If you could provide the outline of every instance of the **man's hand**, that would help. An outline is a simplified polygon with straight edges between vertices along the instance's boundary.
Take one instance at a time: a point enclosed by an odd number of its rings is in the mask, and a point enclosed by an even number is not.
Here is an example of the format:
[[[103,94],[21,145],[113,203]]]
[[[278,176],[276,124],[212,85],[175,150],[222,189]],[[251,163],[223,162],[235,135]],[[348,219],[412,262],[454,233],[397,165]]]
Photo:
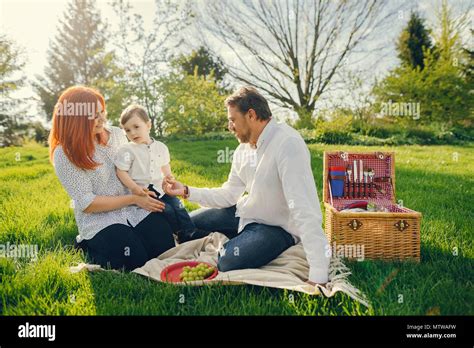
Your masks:
[[[172,175],[167,175],[163,180],[162,188],[167,195],[174,196],[179,196],[177,195],[183,196],[185,193],[185,189],[183,184],[175,179]]]

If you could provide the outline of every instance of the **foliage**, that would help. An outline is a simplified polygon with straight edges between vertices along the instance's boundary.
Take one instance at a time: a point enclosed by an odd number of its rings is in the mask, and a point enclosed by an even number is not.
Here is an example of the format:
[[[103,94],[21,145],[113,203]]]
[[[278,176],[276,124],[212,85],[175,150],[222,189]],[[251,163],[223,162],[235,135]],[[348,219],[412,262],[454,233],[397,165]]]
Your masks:
[[[189,23],[191,13],[187,1],[155,0],[155,12],[151,28],[146,28],[143,17],[136,13],[132,12],[133,8],[129,1],[113,1],[111,5],[119,21],[118,29],[112,33],[117,53],[117,64],[124,72],[120,80],[120,89],[127,99],[127,103],[138,103],[144,107],[153,124],[153,130],[158,137],[164,135],[165,123],[163,118],[162,107],[161,79],[165,76],[170,67],[170,61],[174,51],[183,44],[182,34]]]
[[[103,22],[99,11],[94,0],[71,0],[59,23],[58,34],[50,44],[48,52],[48,65],[45,69],[44,76],[39,76],[34,83],[34,87],[40,98],[42,109],[47,119],[51,119],[54,107],[62,91],[73,85],[85,85],[99,88],[106,98],[114,100],[117,96],[113,81],[117,73],[113,58],[113,53],[106,50],[106,43],[108,39],[108,31],[107,24]],[[117,111],[112,107],[113,113]]]
[[[406,27],[402,32],[397,43],[398,56],[404,66],[415,68],[419,67],[422,70],[424,66],[425,51],[431,49],[432,45],[430,36],[428,31],[424,24],[424,21],[417,12],[412,12],[408,23]]]
[[[24,105],[21,105],[26,101],[22,98],[16,97],[15,93],[24,86],[24,82],[23,69],[25,64],[25,60],[22,49],[20,48],[10,39],[3,33],[0,37],[0,93],[1,97],[0,101],[1,105],[0,112],[0,146],[4,146],[21,145],[26,131],[26,127],[23,122],[25,116]]]
[[[225,95],[220,94],[215,80],[196,75],[186,75],[173,74],[162,79],[161,88],[163,95],[163,118],[166,123],[166,134],[193,135],[204,135],[209,132],[224,131],[227,127],[227,119],[224,105]]]
[[[189,55],[181,55],[175,59],[174,64],[176,66],[183,72],[189,75],[195,75],[214,78],[218,82],[222,82],[225,75],[228,72],[221,59],[212,55],[206,47],[200,46],[197,50],[193,50]]]
[[[390,72],[388,76],[374,86],[373,92],[376,98],[376,107],[386,118],[391,118],[402,127],[410,128],[417,124],[428,125],[436,123],[442,126],[442,130],[447,131],[456,126],[462,124],[472,125],[472,120],[473,99],[470,93],[472,87],[463,67],[460,62],[470,59],[465,57],[466,52],[460,49],[459,33],[446,2],[443,2],[439,18],[438,26],[440,30],[435,48],[431,51],[425,50],[424,69],[419,66],[413,68],[403,64]],[[402,114],[398,111],[407,108],[417,109],[419,113],[410,112]]]

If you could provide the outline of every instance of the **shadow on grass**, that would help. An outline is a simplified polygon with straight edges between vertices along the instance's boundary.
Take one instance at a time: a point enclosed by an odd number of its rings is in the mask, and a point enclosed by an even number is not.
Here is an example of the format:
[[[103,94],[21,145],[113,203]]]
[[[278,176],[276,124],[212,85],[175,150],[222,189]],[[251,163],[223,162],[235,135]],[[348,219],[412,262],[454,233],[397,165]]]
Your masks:
[[[277,289],[247,285],[226,285],[184,286],[160,283],[133,273],[100,272],[90,275],[90,282],[94,290],[95,306],[98,315],[169,315],[173,316],[218,315],[278,315],[363,315],[368,313],[368,309],[353,301],[344,294],[339,293],[329,299],[322,296],[311,296],[304,294]]]
[[[456,256],[449,252],[433,246],[421,244],[421,263],[407,261],[403,262],[393,262],[377,260],[366,260],[361,262],[353,261],[347,261],[347,265],[352,271],[353,284],[366,294],[372,303],[376,315],[464,315],[473,313],[472,304],[474,300],[472,293],[472,270],[474,266],[474,260],[459,254]]]
[[[472,245],[469,241],[470,229],[473,224],[472,213],[468,208],[471,204],[465,191],[470,182],[466,176],[447,173],[429,173],[422,170],[403,168],[398,171],[397,188],[397,197],[403,197],[404,205],[423,214],[421,225],[421,263],[401,262],[367,261],[347,263],[353,273],[354,284],[366,294],[372,302],[376,315],[464,315],[473,313],[474,296],[472,294],[472,271],[474,264],[472,257]]]

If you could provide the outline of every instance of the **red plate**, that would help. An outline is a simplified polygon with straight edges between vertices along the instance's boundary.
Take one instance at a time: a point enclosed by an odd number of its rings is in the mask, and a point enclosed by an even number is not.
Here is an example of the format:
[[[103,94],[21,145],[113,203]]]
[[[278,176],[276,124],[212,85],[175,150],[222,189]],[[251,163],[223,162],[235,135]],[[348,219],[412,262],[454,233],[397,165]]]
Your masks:
[[[180,274],[181,274],[184,267],[187,266],[194,267],[201,263],[208,265],[214,268],[214,273],[208,277],[203,280],[209,280],[214,278],[217,276],[218,272],[217,268],[208,263],[204,262],[192,261],[184,261],[186,262],[181,262],[173,264],[168,266],[163,269],[160,275],[161,280],[167,282],[182,282],[180,278]]]

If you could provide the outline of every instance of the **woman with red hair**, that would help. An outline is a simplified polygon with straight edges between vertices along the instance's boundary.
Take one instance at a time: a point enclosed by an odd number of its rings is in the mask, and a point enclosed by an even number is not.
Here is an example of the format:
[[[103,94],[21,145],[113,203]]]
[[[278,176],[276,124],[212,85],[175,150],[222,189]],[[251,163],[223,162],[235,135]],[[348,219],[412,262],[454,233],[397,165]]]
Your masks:
[[[85,250],[92,261],[105,267],[120,268],[131,270],[141,266],[175,245],[171,227],[162,214],[165,204],[149,196],[141,196],[129,194],[117,177],[113,160],[119,146],[128,142],[122,129],[106,125],[106,106],[103,96],[97,91],[89,87],[75,86],[69,88],[62,93],[55,107],[52,120],[52,129],[49,137],[50,155],[57,176],[71,198],[79,233],[76,239],[77,246]]]

